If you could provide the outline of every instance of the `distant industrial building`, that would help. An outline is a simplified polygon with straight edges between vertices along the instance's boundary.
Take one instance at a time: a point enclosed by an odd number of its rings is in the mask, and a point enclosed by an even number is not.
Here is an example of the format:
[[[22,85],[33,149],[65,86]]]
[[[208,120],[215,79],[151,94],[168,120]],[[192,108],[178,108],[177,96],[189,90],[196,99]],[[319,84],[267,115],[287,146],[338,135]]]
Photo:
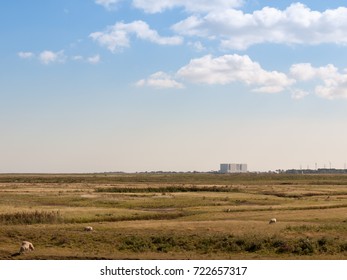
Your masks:
[[[224,164],[220,164],[220,173],[226,174],[227,173],[243,173],[247,172],[247,164],[228,163],[222,163]]]

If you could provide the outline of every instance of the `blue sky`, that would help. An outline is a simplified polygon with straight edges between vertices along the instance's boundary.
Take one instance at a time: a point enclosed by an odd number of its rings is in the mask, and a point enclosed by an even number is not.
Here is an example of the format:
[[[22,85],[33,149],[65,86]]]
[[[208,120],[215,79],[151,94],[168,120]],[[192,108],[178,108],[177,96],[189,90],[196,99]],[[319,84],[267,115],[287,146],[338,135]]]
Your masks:
[[[0,47],[0,172],[55,172],[150,171],[155,170],[178,171],[206,171],[219,169],[219,164],[228,162],[247,163],[250,171],[264,171],[277,169],[327,167],[344,168],[347,161],[347,7],[345,1],[302,1],[182,0],[60,0],[38,1],[13,0],[0,2],[0,32],[3,38]]]

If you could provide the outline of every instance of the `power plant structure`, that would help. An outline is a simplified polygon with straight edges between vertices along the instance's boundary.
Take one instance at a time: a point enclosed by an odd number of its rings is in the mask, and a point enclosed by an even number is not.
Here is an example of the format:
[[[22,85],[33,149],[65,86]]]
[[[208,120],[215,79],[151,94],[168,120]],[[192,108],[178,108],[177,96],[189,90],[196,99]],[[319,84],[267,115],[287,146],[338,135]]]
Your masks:
[[[224,164],[220,164],[220,170],[219,172],[223,174],[232,173],[243,173],[247,172],[247,164],[231,163],[222,163]]]

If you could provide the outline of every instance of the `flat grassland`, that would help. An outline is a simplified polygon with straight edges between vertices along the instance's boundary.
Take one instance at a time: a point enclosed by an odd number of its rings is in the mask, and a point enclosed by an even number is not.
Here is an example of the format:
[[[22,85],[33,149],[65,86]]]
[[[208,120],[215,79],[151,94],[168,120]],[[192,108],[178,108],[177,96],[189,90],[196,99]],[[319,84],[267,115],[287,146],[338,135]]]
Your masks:
[[[148,174],[0,174],[0,259],[185,259],[347,259],[347,175],[237,174],[204,174],[200,173]],[[36,251],[20,255],[16,254],[23,239],[32,242]],[[87,226],[92,226],[95,230],[88,232],[83,230]],[[277,223],[269,224],[270,218],[277,218]]]

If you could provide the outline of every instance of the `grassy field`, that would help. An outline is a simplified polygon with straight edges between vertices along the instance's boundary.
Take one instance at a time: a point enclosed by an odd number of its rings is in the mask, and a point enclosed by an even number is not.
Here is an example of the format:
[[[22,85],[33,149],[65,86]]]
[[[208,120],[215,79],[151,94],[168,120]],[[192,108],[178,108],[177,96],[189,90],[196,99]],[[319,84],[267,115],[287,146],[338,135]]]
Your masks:
[[[63,174],[59,175],[17,174],[0,174],[0,259],[343,259],[347,259],[347,175],[232,174],[228,175],[214,174],[178,174]],[[21,255],[16,255],[23,239],[34,243],[35,251]],[[94,232],[84,232],[84,226],[93,226]],[[268,223],[271,218],[277,218],[277,224]]]

